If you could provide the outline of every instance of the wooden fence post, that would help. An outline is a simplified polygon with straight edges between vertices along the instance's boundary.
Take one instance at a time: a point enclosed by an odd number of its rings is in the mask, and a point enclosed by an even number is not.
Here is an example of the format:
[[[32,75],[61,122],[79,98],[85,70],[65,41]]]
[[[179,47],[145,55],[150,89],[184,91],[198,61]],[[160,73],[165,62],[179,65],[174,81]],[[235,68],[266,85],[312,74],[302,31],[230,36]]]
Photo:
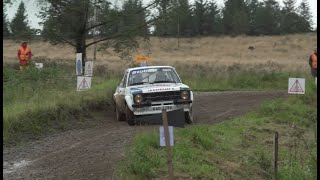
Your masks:
[[[315,131],[315,144],[317,144],[317,124],[316,122]]]
[[[165,138],[166,149],[168,170],[169,174],[169,180],[173,180],[174,178],[173,171],[173,167],[171,155],[171,149],[169,133],[168,122],[167,112],[164,108],[162,111],[162,117],[164,130]]]
[[[278,178],[277,179],[278,167],[278,132],[275,132],[274,139],[274,165],[273,163],[274,167],[274,179],[277,180]]]

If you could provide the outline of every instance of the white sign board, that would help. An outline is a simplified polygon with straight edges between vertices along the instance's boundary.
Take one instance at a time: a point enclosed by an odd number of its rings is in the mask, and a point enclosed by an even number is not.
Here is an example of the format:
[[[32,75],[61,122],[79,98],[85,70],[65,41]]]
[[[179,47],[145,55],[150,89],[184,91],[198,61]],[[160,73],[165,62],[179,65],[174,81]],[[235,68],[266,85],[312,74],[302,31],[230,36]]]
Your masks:
[[[83,70],[82,65],[82,53],[77,53],[76,56],[76,75],[79,76],[77,75],[82,75],[82,68]]]
[[[288,93],[291,94],[305,94],[305,79],[303,78],[289,78],[288,85]]]
[[[164,147],[166,146],[165,142],[165,138],[164,127],[162,126],[159,127],[160,135],[160,146]],[[173,128],[173,126],[168,126],[169,132],[170,142],[170,146],[173,146],[174,144]]]
[[[43,63],[35,63],[35,67],[39,69],[42,69],[43,67]]]
[[[77,76],[77,91],[82,91],[87,90],[91,88],[91,77],[81,76]]]
[[[93,72],[93,61],[86,61],[85,64],[85,76],[92,76]]]
[[[143,67],[145,67],[147,63],[146,61],[142,61],[141,63],[140,61],[140,66]]]

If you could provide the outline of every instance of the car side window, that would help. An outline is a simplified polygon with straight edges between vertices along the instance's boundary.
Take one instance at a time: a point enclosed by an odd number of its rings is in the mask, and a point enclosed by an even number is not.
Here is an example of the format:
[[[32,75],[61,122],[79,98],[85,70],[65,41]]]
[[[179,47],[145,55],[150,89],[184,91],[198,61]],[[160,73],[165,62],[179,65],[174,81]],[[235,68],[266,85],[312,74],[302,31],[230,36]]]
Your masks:
[[[124,74],[124,75],[120,82],[118,86],[122,88],[123,87],[125,87],[123,85],[125,81],[126,77],[126,74]]]
[[[127,77],[127,72],[124,76],[123,80],[122,81],[121,85],[123,88],[126,87]]]
[[[118,86],[121,87],[122,87],[124,79],[124,77],[123,77]]]

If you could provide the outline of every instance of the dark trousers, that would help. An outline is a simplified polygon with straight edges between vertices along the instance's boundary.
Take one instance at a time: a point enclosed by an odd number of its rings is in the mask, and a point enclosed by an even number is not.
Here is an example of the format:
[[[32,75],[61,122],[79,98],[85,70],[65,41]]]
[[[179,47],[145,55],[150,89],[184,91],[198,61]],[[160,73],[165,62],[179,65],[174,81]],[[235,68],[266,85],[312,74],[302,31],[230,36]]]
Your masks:
[[[317,77],[317,69],[315,68],[311,68],[311,73],[313,77]]]

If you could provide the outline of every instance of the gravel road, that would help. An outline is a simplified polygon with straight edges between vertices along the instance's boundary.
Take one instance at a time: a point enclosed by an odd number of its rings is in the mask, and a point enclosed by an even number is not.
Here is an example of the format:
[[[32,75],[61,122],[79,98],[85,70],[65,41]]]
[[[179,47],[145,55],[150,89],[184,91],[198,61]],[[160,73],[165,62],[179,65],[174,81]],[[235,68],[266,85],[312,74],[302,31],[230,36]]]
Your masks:
[[[92,121],[97,120],[104,123],[98,123],[95,127],[69,130],[69,131],[57,133],[35,141],[30,142],[14,147],[4,147],[3,158],[3,178],[6,179],[102,179],[115,179],[114,174],[115,165],[124,156],[124,152],[136,134],[143,131],[147,131],[158,130],[158,126],[154,125],[136,126],[128,126],[126,122],[117,122],[114,117],[113,113],[109,111],[102,111],[98,112],[94,112],[94,117],[88,120]],[[216,123],[247,113],[256,109],[264,101],[276,98],[286,97],[288,93],[281,91],[263,92],[243,91],[230,91],[226,92],[211,92],[195,93],[194,112],[195,124],[209,124]]]

